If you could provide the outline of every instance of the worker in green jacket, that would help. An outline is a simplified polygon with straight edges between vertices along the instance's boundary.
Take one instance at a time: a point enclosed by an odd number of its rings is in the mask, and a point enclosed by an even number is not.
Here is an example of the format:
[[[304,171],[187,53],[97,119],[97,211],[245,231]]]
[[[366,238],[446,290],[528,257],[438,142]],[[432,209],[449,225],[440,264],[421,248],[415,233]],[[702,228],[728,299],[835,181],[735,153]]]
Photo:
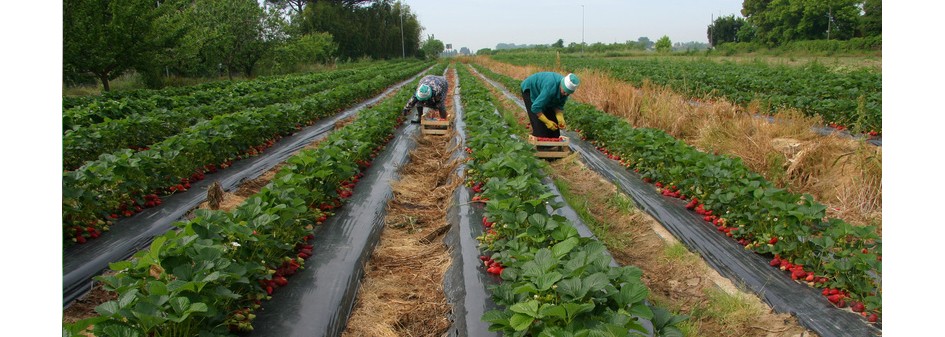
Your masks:
[[[563,112],[565,103],[570,95],[574,93],[579,84],[579,78],[571,72],[566,77],[554,72],[538,72],[526,78],[521,84],[522,96],[530,122],[533,136],[540,137],[556,138],[560,137],[560,129],[566,128]]]

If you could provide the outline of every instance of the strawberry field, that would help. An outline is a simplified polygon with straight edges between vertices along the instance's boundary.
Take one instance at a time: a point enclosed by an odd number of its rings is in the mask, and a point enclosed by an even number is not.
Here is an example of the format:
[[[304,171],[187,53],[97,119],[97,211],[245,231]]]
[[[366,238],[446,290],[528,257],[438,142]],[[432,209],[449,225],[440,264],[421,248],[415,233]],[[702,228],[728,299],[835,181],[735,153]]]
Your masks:
[[[882,78],[880,73],[867,69],[849,69],[835,70],[828,66],[815,64],[804,67],[776,66],[758,62],[749,64],[706,60],[693,61],[670,58],[636,59],[621,59],[565,55],[558,59],[562,66],[575,69],[599,69],[607,72],[613,76],[641,87],[645,81],[670,88],[693,98],[723,99],[745,106],[757,100],[772,115],[783,109],[797,109],[807,115],[820,117],[826,125],[842,130],[849,129],[875,136],[882,132]],[[549,68],[555,65],[555,55],[548,53],[529,53],[525,54],[501,54],[493,57],[498,60],[520,65],[531,64]]]
[[[597,236],[550,176],[554,170],[526,140],[529,124],[517,96],[520,81],[476,63],[384,61],[315,73],[151,91],[143,90],[63,101],[63,185],[64,307],[76,306],[92,290],[109,295],[63,326],[64,335],[127,336],[228,336],[345,335],[349,318],[357,315],[361,284],[387,274],[416,272],[427,265],[423,257],[396,262],[417,268],[391,268],[389,273],[367,273],[393,263],[373,256],[377,243],[397,229],[385,218],[391,199],[403,206],[397,216],[410,218],[410,209],[426,212],[413,197],[391,190],[413,160],[436,153],[442,164],[436,180],[451,198],[436,217],[446,225],[419,236],[424,243],[445,246],[448,269],[436,279],[445,293],[436,310],[420,312],[450,323],[430,335],[490,336],[680,336],[693,335],[704,316],[654,298],[653,277],[636,266],[618,263],[614,250],[634,249],[633,243],[620,248]],[[658,129],[641,128],[575,98],[566,107],[573,158],[626,195],[723,276],[759,297],[772,309],[796,314],[799,326],[821,336],[881,334],[882,244],[877,228],[832,217],[813,196],[778,187],[737,158],[701,151]],[[420,125],[407,122],[399,112],[416,87],[419,75],[444,74],[451,79],[450,134],[442,136],[420,135]],[[268,170],[268,178],[231,209],[196,209],[207,197],[211,181],[222,182],[228,191]],[[405,295],[385,301],[424,310],[419,299]],[[420,137],[443,137],[442,145],[418,145]],[[420,232],[425,227],[415,221],[398,222]],[[601,60],[572,66],[612,67]]]

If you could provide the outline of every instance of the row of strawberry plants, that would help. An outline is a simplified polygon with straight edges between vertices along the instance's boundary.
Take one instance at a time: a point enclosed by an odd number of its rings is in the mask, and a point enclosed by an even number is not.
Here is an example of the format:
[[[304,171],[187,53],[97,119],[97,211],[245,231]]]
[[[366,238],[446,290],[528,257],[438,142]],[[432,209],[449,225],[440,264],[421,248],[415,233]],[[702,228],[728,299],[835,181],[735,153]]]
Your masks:
[[[882,127],[882,73],[865,69],[850,71],[833,71],[825,66],[811,65],[804,67],[779,66],[757,63],[716,62],[709,60],[639,59],[616,59],[561,56],[561,64],[568,69],[582,68],[601,69],[620,79],[639,86],[645,81],[668,87],[695,98],[710,97],[720,97],[743,106],[757,99],[775,111],[785,108],[796,108],[810,116],[819,115],[827,123],[865,132],[870,131],[878,134]],[[555,55],[546,54],[506,55],[493,56],[498,60],[519,64],[538,64],[544,67],[554,67]]]
[[[318,73],[263,78],[242,82],[220,81],[221,85],[208,86],[204,85],[161,90],[135,91],[145,93],[140,95],[129,94],[117,95],[104,95],[88,104],[62,109],[63,130],[64,134],[79,127],[92,125],[111,120],[122,119],[135,114],[157,114],[163,109],[169,110],[207,105],[229,105],[236,107],[263,101],[274,101],[276,92],[286,97],[291,97],[293,91],[298,91],[299,87],[335,79],[339,79],[362,70],[375,68],[379,66],[396,67],[396,62],[385,62],[348,69],[335,70]],[[315,86],[297,94],[308,92],[319,88]],[[254,96],[247,98],[241,97],[248,95]]]
[[[745,248],[772,258],[770,265],[784,270],[789,277],[814,287],[823,288],[823,295],[838,307],[849,307],[871,321],[876,321],[881,313],[881,263],[882,245],[875,226],[854,226],[840,219],[826,218],[826,206],[817,202],[809,195],[799,195],[775,186],[760,175],[751,171],[737,158],[701,152],[660,130],[634,128],[624,120],[602,112],[587,104],[569,102],[567,107],[569,123],[587,139],[593,142],[611,158],[640,174],[645,181],[653,183],[667,196],[689,200],[687,207],[717,227],[719,231],[739,242]],[[521,82],[482,67],[476,67],[479,71],[508,87],[517,88]]]
[[[646,334],[647,330],[639,319],[653,321],[657,336],[678,335],[677,323],[683,319],[646,303],[647,289],[640,279],[642,271],[633,266],[613,267],[603,245],[596,240],[580,237],[576,229],[561,215],[553,215],[546,205],[556,209],[563,206],[553,201],[553,196],[541,181],[541,171],[548,167],[534,157],[533,148],[524,141],[514,138],[502,119],[494,113],[489,92],[464,69],[460,75],[469,138],[467,143],[471,161],[467,162],[467,180],[482,193],[479,199],[486,201],[483,223],[487,231],[480,239],[484,262],[502,281],[491,288],[495,302],[506,309],[487,312],[482,319],[492,324],[490,329],[515,336],[603,334],[625,336],[631,333]]]
[[[326,85],[330,81],[337,81],[342,84],[337,87],[354,87],[368,83],[374,83],[374,77],[380,74],[386,74],[392,71],[393,64],[374,68],[367,68],[356,71],[342,71],[319,75],[320,80],[304,85],[294,84],[284,88],[260,86],[256,94],[249,94],[232,98],[225,94],[218,93],[216,102],[210,104],[181,107],[169,110],[161,109],[133,114],[125,118],[110,120],[100,123],[74,129],[63,136],[63,167],[68,170],[77,168],[84,163],[95,159],[103,153],[109,153],[126,148],[142,150],[153,144],[182,131],[199,121],[249,108],[302,100],[314,93],[331,94],[323,89],[335,87]],[[427,65],[417,63],[407,67],[397,68],[399,72],[417,72]]]
[[[361,83],[355,87],[336,88],[326,94],[312,96],[296,104],[276,104],[260,109],[251,109],[206,120],[143,151],[121,150],[111,154],[106,154],[76,170],[63,172],[63,226],[64,244],[82,243],[97,237],[119,217],[132,215],[160,202],[158,197],[162,194],[186,190],[191,182],[202,179],[204,173],[228,166],[233,160],[255,155],[273,145],[276,140],[324,117],[331,115],[351,104],[355,100],[367,97],[413,74],[406,71],[387,76],[377,76],[372,83]]]
[[[154,241],[149,250],[139,252],[130,260],[111,264],[114,275],[96,277],[107,289],[117,294],[117,299],[96,307],[97,316],[64,327],[64,335],[78,335],[90,325],[95,336],[159,335],[164,336],[231,336],[237,333],[253,330],[254,311],[278,289],[288,284],[290,276],[303,267],[304,260],[318,251],[309,243],[313,226],[318,225],[348,198],[363,171],[389,140],[403,119],[397,107],[413,93],[410,85],[396,95],[369,110],[360,112],[358,119],[330,135],[320,148],[303,151],[291,158],[270,183],[232,212],[200,211],[194,220],[177,223],[180,230],[168,232]],[[441,73],[444,65],[428,73]]]

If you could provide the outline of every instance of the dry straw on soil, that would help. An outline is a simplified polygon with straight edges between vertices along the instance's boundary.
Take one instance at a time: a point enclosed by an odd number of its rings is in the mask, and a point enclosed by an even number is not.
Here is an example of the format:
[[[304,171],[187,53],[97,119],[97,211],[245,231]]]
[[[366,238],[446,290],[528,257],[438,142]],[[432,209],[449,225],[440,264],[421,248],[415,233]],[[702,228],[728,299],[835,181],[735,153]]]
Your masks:
[[[449,159],[457,149],[457,145],[450,146],[450,141],[456,133],[454,129],[446,135],[417,135],[417,148],[411,151],[409,163],[401,169],[399,180],[392,183],[394,197],[388,202],[385,228],[369,262],[365,266],[365,275],[358,293],[358,300],[350,316],[343,336],[395,337],[400,336],[442,336],[451,325],[448,317],[450,310],[442,286],[443,277],[451,262],[447,247],[441,241],[449,226],[446,220],[446,212],[454,190],[463,183],[454,173],[460,162]],[[452,100],[447,100],[448,120],[453,118]],[[454,72],[447,73],[448,83],[453,83]],[[451,97],[452,89],[446,97]]]
[[[650,298],[658,304],[691,315],[688,323],[691,334],[698,336],[744,336],[777,337],[817,336],[810,331],[802,327],[790,315],[773,313],[761,300],[753,295],[740,291],[729,281],[710,268],[696,255],[689,252],[677,241],[654,219],[643,212],[635,209],[618,191],[614,186],[576,160],[575,154],[552,164],[551,174],[556,180],[565,182],[572,195],[581,196],[582,203],[595,221],[589,224],[621,265],[633,265],[643,270],[643,280],[650,292]]]
[[[701,150],[738,157],[753,171],[763,175],[770,181],[795,193],[807,193],[828,207],[828,216],[841,218],[853,224],[876,224],[881,232],[882,205],[882,149],[864,142],[837,136],[821,136],[810,130],[813,125],[823,125],[818,118],[803,117],[798,111],[779,111],[779,123],[769,123],[765,119],[753,117],[755,113],[768,113],[756,102],[746,107],[736,106],[722,100],[691,100],[668,89],[646,83],[640,89],[615,79],[600,71],[587,69],[569,69],[580,73],[582,80],[581,89],[574,94],[574,100],[594,105],[600,110],[624,118],[634,126],[658,128]],[[498,73],[518,79],[523,79],[534,72],[546,70],[533,66],[516,66],[477,56],[474,61]],[[558,67],[555,71],[564,72]]]

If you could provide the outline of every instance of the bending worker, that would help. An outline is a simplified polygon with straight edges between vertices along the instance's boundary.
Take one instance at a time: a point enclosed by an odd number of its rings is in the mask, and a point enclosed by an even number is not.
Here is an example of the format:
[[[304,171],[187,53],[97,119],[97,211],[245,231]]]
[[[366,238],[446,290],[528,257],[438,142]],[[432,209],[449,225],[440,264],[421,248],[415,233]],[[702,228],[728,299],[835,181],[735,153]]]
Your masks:
[[[445,105],[447,92],[449,88],[448,82],[444,76],[427,75],[420,79],[418,87],[414,94],[407,103],[402,112],[405,116],[412,108],[416,107],[417,111],[417,120],[411,120],[412,123],[419,123],[423,113],[423,108],[428,108],[438,110],[440,119],[445,120],[447,116],[447,113]]]
[[[554,72],[538,72],[525,79],[521,84],[522,96],[530,122],[533,137],[541,137],[556,138],[560,137],[560,130],[566,127],[563,112],[564,106],[569,96],[574,93],[579,84],[579,78],[571,72],[566,77]]]

